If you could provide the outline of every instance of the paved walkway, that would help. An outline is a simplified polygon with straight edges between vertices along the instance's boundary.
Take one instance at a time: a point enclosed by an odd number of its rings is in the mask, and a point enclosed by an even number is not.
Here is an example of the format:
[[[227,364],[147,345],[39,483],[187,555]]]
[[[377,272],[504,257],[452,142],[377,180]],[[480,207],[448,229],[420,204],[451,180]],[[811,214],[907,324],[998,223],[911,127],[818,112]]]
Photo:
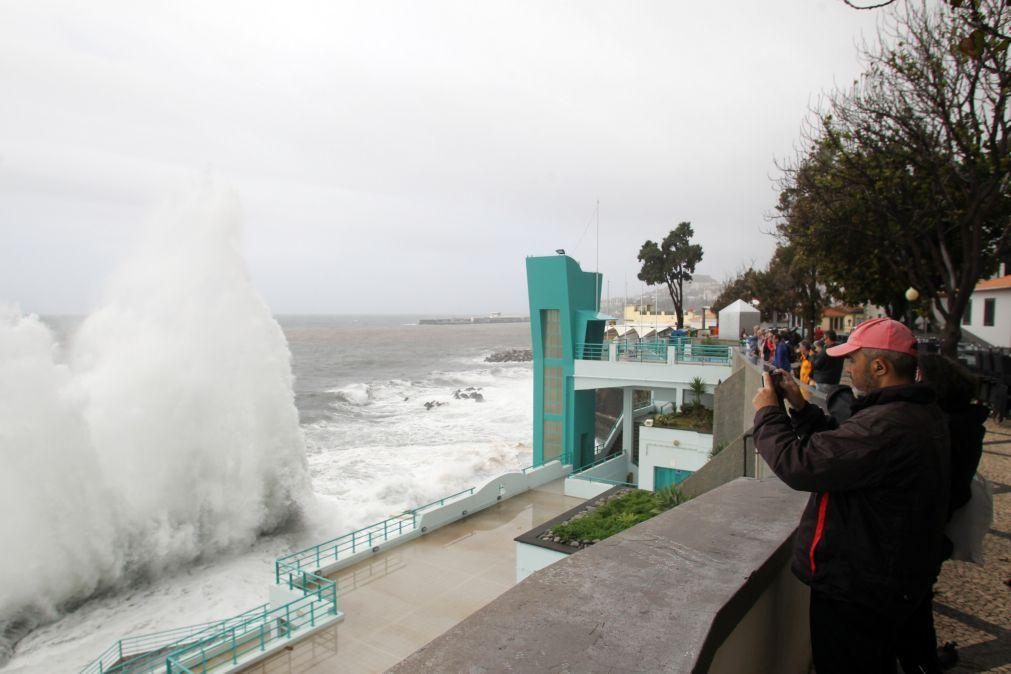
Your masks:
[[[991,481],[994,489],[994,521],[989,534],[984,540],[985,565],[949,561],[944,564],[936,589],[935,604],[935,623],[939,640],[957,642],[960,659],[959,665],[951,672],[964,673],[981,671],[1011,673],[1011,550],[1011,420],[1000,424],[990,420],[979,471]]]
[[[515,537],[581,503],[582,499],[563,496],[561,480],[513,497],[501,503],[329,576],[337,582],[344,621],[321,631],[242,671],[255,674],[334,673],[343,672],[364,673],[385,671],[516,584]]]

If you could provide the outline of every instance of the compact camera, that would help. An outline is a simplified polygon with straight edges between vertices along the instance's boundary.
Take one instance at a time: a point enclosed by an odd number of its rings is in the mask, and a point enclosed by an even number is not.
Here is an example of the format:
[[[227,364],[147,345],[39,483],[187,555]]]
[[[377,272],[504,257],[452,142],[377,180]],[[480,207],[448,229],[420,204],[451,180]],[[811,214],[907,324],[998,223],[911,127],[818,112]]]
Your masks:
[[[779,407],[785,410],[785,405],[784,401],[785,397],[785,393],[782,386],[783,374],[779,371],[774,370],[769,373],[771,386],[777,395]]]

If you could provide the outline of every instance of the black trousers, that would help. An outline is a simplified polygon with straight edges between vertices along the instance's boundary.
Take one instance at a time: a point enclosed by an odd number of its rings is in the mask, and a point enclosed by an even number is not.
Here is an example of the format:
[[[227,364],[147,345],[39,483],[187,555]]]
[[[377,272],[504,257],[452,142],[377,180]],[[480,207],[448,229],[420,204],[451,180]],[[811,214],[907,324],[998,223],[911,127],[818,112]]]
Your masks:
[[[810,596],[810,626],[813,660],[817,674],[894,674],[896,670],[896,641],[899,621],[867,608],[831,598],[813,589]]]
[[[900,663],[905,674],[940,674],[942,670],[938,658],[936,633],[933,620],[932,592],[925,595],[899,630],[896,644]]]

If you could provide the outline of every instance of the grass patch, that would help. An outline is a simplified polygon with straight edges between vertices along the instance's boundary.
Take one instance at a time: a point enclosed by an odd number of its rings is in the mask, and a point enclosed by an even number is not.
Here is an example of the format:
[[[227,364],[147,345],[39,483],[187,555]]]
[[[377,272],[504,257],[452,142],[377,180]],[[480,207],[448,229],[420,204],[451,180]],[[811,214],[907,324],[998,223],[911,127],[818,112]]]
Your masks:
[[[670,486],[655,492],[632,490],[618,496],[613,497],[591,510],[584,511],[565,523],[557,525],[547,532],[547,536],[556,538],[562,543],[579,543],[582,547],[604,539],[644,521],[687,500],[675,486]]]

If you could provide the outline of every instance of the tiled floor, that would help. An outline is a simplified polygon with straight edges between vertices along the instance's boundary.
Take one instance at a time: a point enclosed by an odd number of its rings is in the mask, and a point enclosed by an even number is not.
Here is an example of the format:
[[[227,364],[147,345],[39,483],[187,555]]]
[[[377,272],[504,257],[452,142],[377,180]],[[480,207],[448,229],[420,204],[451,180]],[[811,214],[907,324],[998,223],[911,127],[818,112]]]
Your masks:
[[[382,672],[515,585],[515,537],[582,502],[563,495],[560,481],[515,497],[465,519],[435,531],[331,576],[337,581],[345,620],[243,671],[256,674],[360,672]]]
[[[989,533],[984,539],[985,564],[981,566],[965,562],[949,561],[944,564],[935,591],[934,605],[936,631],[940,642],[957,641],[960,661],[954,672],[992,672],[1011,673],[1011,420],[1000,424],[990,420],[978,471],[990,480],[993,491],[993,522]]]

